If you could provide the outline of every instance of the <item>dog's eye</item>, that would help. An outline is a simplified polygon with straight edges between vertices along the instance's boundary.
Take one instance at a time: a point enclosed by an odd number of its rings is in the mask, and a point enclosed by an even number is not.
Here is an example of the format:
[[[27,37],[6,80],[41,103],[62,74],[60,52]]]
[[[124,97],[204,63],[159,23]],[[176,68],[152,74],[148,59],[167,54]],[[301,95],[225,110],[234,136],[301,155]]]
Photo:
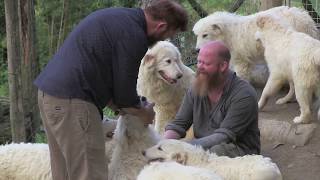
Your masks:
[[[163,150],[160,145],[158,148],[158,150],[162,151]]]
[[[171,60],[169,59],[165,61],[169,64],[171,63]]]
[[[202,38],[206,38],[208,35],[209,34],[204,34],[203,33]]]

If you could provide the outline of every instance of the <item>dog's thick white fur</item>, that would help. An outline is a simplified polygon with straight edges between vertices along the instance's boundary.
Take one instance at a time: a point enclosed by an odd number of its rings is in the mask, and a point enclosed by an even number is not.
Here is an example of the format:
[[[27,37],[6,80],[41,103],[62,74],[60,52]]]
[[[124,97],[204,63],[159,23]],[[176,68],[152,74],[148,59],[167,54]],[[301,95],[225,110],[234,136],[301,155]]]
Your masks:
[[[314,22],[305,10],[293,7],[280,6],[263,11],[247,16],[242,16],[226,12],[216,12],[206,17],[201,19],[194,25],[193,30],[197,38],[196,48],[200,48],[204,44],[211,40],[222,40],[230,48],[231,54],[231,64],[237,74],[241,77],[250,81],[250,73],[252,72],[252,68],[259,60],[263,60],[263,56],[264,50],[259,42],[255,41],[254,35],[258,28],[256,24],[256,20],[259,15],[273,15],[278,16],[281,21],[286,22],[296,29],[297,31],[306,33],[315,38],[319,38],[319,33]],[[288,96],[277,103],[285,103],[294,94],[288,94]]]
[[[136,180],[137,176],[143,167],[147,162],[142,153],[143,150],[156,144],[159,140],[159,135],[155,132],[153,128],[145,125],[139,117],[130,114],[126,114],[121,116],[118,120],[116,130],[113,138],[115,142],[115,146],[109,166],[108,176],[109,176],[108,180]]]
[[[8,144],[0,146],[0,180],[51,180],[50,160],[49,149],[47,144],[40,144],[22,143],[20,144]]]
[[[281,22],[277,17],[269,16],[262,16],[258,18],[257,23],[259,30],[256,34],[256,39],[262,42],[265,49],[265,57],[270,73],[267,83],[262,93],[259,103],[259,109],[263,108],[267,101],[268,97],[272,96],[281,88],[284,83],[289,82],[294,88],[297,100],[300,106],[301,115],[296,117],[292,120],[296,123],[309,123],[311,119],[311,112],[312,96],[316,91],[319,84],[320,52],[320,41],[304,33],[297,32],[286,24]]]
[[[264,157],[260,155],[248,155],[240,157],[232,158],[225,156],[217,156],[217,155],[204,150],[200,147],[197,147],[182,141],[170,139],[171,140],[165,139],[167,140],[162,140],[156,145],[152,147],[147,149],[144,154],[146,158],[150,161],[164,161],[162,162],[175,161],[185,165],[208,169],[219,175],[226,180],[281,180],[282,178],[280,171],[276,164],[272,162],[270,158]]]
[[[49,148],[47,144],[29,143],[19,143],[21,144],[11,143],[13,144],[0,145],[0,180],[52,180],[50,165],[50,161]],[[106,149],[113,146],[109,144],[111,142],[111,138],[108,134],[115,130],[114,121],[103,122],[103,129],[105,136],[105,142]],[[110,152],[106,150],[107,162],[109,161],[108,157]]]
[[[148,101],[155,103],[154,109],[156,113],[155,118],[155,128],[158,133],[162,134],[167,123],[173,120],[181,104],[183,96],[195,77],[193,70],[183,64],[178,48],[168,41],[160,41],[148,50],[140,65],[137,83],[137,91],[139,95],[146,97]]]
[[[149,165],[145,166],[141,172],[139,174],[137,180],[222,180],[222,178],[218,175],[211,171],[207,169],[200,168],[189,166],[182,165],[178,163],[174,162],[154,162]]]

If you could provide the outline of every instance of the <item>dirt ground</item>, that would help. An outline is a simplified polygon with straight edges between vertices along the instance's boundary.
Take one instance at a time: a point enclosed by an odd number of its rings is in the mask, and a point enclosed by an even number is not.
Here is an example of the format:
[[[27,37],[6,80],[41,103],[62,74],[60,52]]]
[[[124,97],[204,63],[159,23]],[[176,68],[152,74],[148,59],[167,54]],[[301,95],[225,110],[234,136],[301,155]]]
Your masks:
[[[276,142],[271,142],[266,140],[262,140],[262,151],[261,153],[265,156],[270,157],[278,166],[283,176],[283,180],[320,180],[320,128],[319,126],[320,122],[316,118],[314,113],[314,120],[311,122],[319,124],[315,130],[312,136],[306,145],[302,147],[298,147],[291,144],[285,144],[275,147]],[[292,119],[300,113],[298,104],[294,101],[287,104],[281,105],[275,105],[276,98],[284,95],[284,91],[280,95],[275,97],[269,100],[268,104],[264,108],[263,110],[259,112],[259,120],[268,120],[273,119],[277,120],[286,121],[292,123]],[[259,89],[258,92],[262,92]]]

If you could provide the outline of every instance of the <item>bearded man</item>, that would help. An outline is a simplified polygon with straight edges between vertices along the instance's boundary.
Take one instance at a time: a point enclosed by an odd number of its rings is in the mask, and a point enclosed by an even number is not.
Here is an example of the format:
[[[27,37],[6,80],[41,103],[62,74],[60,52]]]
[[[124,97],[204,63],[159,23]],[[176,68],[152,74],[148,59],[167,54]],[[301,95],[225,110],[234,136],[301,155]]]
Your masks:
[[[230,52],[223,42],[219,41],[213,41],[206,44],[201,48],[198,56],[197,69],[197,75],[196,79],[186,94],[182,104],[173,122],[169,123],[165,129],[164,138],[173,139],[179,139],[184,137],[188,129],[189,129],[193,123],[194,139],[189,142],[195,145],[199,145],[217,154],[231,157],[242,156],[248,154],[260,154],[260,133],[258,127],[258,112],[257,95],[255,89],[247,82],[239,78],[236,73],[229,69],[229,62],[231,57]]]

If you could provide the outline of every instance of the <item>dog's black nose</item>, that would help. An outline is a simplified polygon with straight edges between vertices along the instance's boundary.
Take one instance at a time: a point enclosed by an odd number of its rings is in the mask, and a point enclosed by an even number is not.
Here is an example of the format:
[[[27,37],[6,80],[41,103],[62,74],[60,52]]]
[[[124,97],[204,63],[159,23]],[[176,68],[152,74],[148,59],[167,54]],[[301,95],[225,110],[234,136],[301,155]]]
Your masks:
[[[144,157],[145,155],[145,151],[143,149],[142,154]]]

